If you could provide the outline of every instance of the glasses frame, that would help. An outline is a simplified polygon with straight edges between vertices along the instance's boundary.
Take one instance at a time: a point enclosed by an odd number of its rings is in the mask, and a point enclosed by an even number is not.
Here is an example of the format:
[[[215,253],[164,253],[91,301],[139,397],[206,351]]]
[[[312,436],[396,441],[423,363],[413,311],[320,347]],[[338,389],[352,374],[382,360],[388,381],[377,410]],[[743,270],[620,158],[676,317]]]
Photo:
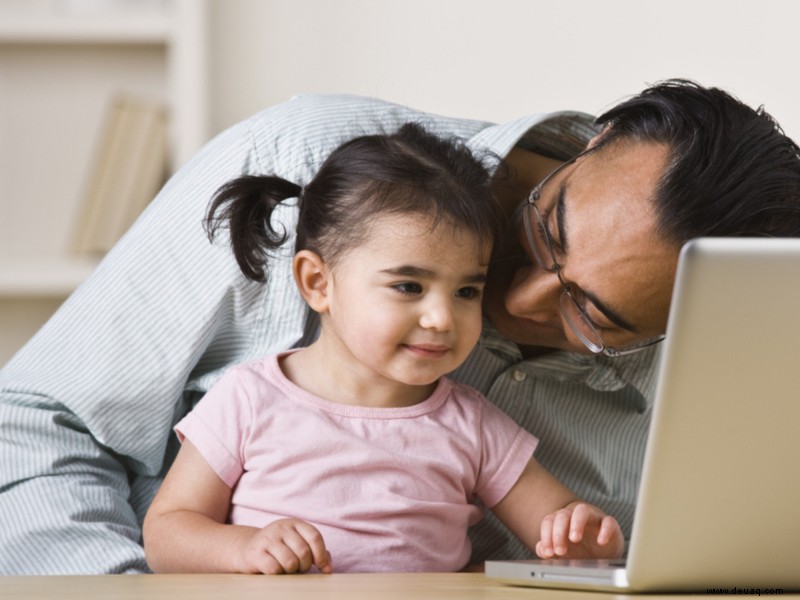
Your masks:
[[[562,273],[562,267],[556,260],[552,242],[545,223],[537,206],[543,188],[553,177],[592,150],[588,149],[576,155],[553,170],[533,188],[523,203],[521,212],[526,238],[537,264],[544,270],[556,274],[562,289],[559,298],[559,309],[570,330],[590,352],[613,358],[637,353],[664,340],[663,335],[628,348],[619,349],[606,345],[601,335],[591,323],[591,319],[575,298],[571,288],[575,285],[565,279]],[[548,256],[541,256],[537,241],[538,235],[542,237]],[[583,324],[578,324],[570,314],[570,310],[576,311]],[[535,225],[532,218],[536,219]]]

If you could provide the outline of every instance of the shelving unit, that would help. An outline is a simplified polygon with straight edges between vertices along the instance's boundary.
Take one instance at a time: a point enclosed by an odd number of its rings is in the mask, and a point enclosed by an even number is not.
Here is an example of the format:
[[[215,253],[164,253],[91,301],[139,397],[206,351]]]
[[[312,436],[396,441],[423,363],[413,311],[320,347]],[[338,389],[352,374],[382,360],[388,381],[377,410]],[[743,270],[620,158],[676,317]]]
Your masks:
[[[100,257],[77,257],[71,252],[75,227],[105,114],[113,95],[127,92],[164,103],[169,110],[170,164],[172,171],[191,157],[208,138],[207,46],[208,0],[0,0],[0,237],[0,366],[9,358],[92,271]]]

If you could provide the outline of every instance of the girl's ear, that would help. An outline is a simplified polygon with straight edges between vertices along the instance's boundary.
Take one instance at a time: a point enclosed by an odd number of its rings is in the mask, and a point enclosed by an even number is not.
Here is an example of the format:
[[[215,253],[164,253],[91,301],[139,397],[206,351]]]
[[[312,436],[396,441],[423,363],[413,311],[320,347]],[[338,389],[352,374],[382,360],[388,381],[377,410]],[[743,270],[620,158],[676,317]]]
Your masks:
[[[308,250],[301,250],[295,254],[293,261],[293,272],[296,283],[301,294],[308,305],[316,312],[322,314],[328,311],[328,286],[330,271],[324,260],[315,252]]]

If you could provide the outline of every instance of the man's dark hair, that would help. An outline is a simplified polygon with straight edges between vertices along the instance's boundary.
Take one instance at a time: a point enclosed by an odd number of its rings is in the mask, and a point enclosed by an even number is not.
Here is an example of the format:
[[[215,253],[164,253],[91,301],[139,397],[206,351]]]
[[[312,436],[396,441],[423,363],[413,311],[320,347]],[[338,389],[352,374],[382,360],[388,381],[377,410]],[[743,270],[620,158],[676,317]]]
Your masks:
[[[606,128],[600,145],[626,140],[667,143],[670,149],[667,166],[653,198],[656,207],[659,231],[667,239],[681,244],[691,238],[706,236],[757,236],[800,237],[800,152],[796,143],[784,134],[779,125],[763,108],[753,109],[720,89],[704,87],[687,80],[673,79],[658,84],[602,114],[597,121]]]

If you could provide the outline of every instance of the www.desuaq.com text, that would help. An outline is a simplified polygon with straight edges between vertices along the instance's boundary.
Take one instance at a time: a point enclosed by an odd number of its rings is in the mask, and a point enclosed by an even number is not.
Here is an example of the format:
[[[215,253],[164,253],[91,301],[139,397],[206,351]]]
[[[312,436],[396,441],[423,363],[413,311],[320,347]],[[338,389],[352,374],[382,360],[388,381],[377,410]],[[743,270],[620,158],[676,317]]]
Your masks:
[[[742,588],[734,587],[732,588],[709,588],[706,590],[706,594],[713,595],[780,595],[784,593],[782,588]]]

